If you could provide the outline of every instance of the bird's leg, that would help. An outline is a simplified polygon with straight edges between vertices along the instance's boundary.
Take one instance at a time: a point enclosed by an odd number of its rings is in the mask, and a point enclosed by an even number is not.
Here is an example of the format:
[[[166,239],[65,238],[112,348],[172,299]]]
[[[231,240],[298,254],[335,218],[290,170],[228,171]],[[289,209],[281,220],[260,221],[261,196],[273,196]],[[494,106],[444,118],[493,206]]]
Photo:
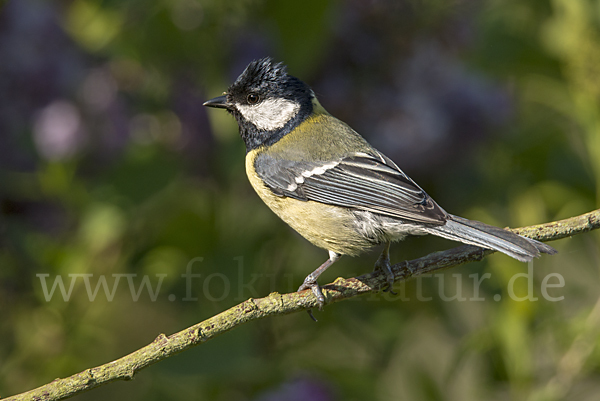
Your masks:
[[[386,276],[387,281],[388,285],[384,290],[385,292],[389,292],[394,295],[398,295],[393,291],[393,286],[395,277],[391,267],[389,255],[390,243],[388,241],[385,245],[383,250],[375,265],[375,270],[381,270]]]
[[[320,311],[324,304],[325,300],[324,296],[320,287],[317,282],[318,277],[330,266],[339,259],[342,255],[332,251],[329,251],[329,259],[320,266],[305,278],[303,284],[299,287],[298,292],[305,290],[310,288],[317,299],[319,306]],[[309,309],[308,312],[312,319],[316,321],[316,320]]]

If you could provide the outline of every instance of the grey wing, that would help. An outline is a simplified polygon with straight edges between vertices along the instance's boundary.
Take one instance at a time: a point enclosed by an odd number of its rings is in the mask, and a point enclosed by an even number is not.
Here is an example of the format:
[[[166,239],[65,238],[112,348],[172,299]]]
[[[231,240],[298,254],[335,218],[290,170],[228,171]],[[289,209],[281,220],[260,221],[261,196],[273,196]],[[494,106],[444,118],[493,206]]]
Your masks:
[[[333,162],[314,162],[281,160],[263,153],[255,159],[255,168],[257,173],[269,188],[277,195],[291,197],[305,201],[309,200],[332,205],[367,211],[408,221],[434,225],[444,225],[448,215],[415,183],[388,158],[381,154],[357,153]]]

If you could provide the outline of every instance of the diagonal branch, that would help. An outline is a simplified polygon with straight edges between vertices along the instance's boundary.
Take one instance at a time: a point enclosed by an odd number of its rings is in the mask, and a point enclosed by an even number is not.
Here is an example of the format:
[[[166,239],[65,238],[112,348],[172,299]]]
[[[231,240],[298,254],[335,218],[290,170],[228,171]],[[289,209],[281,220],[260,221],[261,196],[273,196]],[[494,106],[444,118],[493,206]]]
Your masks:
[[[288,314],[317,307],[317,301],[310,291],[286,294],[272,293],[267,297],[247,300],[219,314],[170,336],[160,335],[151,343],[124,357],[97,367],[91,368],[63,379],[57,379],[33,390],[4,399],[5,401],[44,400],[61,400],[117,380],[130,380],[138,372],[144,368],[215,337],[247,322],[271,316]],[[492,251],[466,245],[447,250],[433,253],[421,258],[396,264],[392,268],[396,277],[395,281],[404,281],[410,278],[481,259]],[[532,226],[524,227],[511,230],[525,236],[542,241],[551,241],[583,233],[600,228],[600,209],[582,215],[558,221]],[[334,282],[323,287],[324,293],[328,303],[335,302],[378,291],[386,285],[386,279],[382,272],[375,272],[350,279],[337,278]]]

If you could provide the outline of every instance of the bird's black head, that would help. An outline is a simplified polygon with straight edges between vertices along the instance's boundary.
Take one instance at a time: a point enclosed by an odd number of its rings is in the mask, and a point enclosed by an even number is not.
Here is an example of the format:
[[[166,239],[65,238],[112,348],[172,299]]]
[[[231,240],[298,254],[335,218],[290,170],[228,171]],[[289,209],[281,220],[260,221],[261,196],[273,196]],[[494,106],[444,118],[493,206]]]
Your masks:
[[[262,145],[269,145],[276,142],[307,118],[313,111],[312,99],[314,94],[308,85],[296,78],[287,74],[286,67],[281,63],[274,63],[269,57],[251,62],[231,86],[224,95],[205,102],[205,106],[227,109],[237,120],[242,138],[245,142],[248,151]]]

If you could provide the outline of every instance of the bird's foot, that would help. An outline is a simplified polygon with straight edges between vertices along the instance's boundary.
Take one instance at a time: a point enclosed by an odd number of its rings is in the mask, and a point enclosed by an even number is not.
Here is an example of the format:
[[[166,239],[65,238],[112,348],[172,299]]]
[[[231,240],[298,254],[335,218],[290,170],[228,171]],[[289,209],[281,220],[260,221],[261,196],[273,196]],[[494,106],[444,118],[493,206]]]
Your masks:
[[[302,285],[298,288],[298,293],[307,289],[311,289],[317,300],[319,310],[323,310],[322,309],[325,303],[325,298],[321,289],[321,288],[317,282],[312,276],[313,275],[308,275],[305,279]],[[317,322],[317,320],[312,313],[312,309],[306,310],[313,321]]]
[[[397,295],[397,293],[393,291],[393,287],[395,279],[395,276],[392,270],[390,262],[389,257],[385,258],[383,254],[382,256],[380,256],[375,265],[375,270],[380,270],[384,273],[386,277],[387,285],[383,290],[384,292],[388,292],[393,295]]]

